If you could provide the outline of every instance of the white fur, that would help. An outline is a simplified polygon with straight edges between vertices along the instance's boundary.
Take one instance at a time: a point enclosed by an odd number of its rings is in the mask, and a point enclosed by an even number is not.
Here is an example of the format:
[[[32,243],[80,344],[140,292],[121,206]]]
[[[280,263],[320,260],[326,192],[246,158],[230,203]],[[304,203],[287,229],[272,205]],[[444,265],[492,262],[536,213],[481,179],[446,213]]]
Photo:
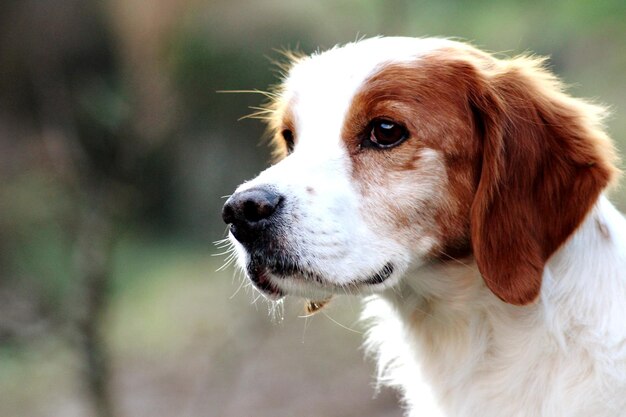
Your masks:
[[[518,307],[503,303],[486,288],[474,263],[442,266],[415,271],[407,276],[401,289],[368,298],[363,316],[373,324],[366,345],[379,359],[379,376],[382,383],[402,389],[411,416],[434,415],[423,412],[424,396],[422,374],[430,381],[441,407],[449,416],[462,417],[530,416],[615,417],[626,416],[626,221],[603,196],[577,232],[552,257],[545,267],[541,297],[533,306]]]

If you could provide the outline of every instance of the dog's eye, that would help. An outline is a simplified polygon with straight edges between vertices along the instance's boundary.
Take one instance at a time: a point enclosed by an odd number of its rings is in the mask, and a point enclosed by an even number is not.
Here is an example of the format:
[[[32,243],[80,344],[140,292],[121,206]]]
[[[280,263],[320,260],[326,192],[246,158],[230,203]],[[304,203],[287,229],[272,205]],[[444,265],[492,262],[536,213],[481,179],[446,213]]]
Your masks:
[[[397,145],[407,139],[409,135],[407,129],[403,126],[387,119],[374,119],[370,124],[370,131],[368,141],[371,146],[379,148],[389,148]]]
[[[289,129],[285,129],[281,131],[281,134],[286,144],[288,153],[292,152],[294,148],[294,136],[293,132]]]

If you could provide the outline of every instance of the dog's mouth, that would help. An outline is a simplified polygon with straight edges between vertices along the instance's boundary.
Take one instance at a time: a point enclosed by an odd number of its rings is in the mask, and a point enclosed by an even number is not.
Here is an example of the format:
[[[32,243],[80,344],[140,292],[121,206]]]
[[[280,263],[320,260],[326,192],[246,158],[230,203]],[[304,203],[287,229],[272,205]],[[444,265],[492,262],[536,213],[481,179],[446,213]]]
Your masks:
[[[361,278],[357,278],[340,284],[334,283],[325,278],[320,274],[301,267],[296,262],[274,262],[267,260],[254,259],[249,262],[247,269],[249,278],[255,287],[269,300],[277,301],[288,295],[285,288],[288,281],[303,284],[317,294],[324,294],[329,295],[337,293],[357,293],[368,289],[372,289],[386,281],[393,273],[395,269],[391,262],[386,263],[374,273]]]
[[[271,273],[269,268],[253,262],[251,262],[248,267],[248,275],[254,286],[267,298],[274,301],[279,300],[285,296],[285,293],[274,284],[272,282],[270,276]]]

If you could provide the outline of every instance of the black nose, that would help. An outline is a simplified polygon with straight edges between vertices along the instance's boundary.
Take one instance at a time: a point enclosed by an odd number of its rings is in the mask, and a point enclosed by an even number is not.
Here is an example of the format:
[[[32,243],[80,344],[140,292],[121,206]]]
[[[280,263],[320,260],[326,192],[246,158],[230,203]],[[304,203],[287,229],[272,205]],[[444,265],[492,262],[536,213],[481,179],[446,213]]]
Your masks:
[[[268,187],[256,187],[232,195],[226,202],[222,210],[222,218],[226,223],[231,225],[231,231],[237,240],[243,243],[253,241],[263,229],[268,226],[268,220],[277,210],[285,197]]]

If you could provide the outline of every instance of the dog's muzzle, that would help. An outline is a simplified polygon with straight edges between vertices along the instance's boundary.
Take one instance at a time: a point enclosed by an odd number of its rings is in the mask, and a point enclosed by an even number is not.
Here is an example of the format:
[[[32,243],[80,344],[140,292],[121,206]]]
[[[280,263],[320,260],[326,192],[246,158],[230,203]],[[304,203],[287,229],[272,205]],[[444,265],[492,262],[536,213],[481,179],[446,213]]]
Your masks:
[[[246,252],[246,272],[248,277],[259,291],[269,299],[277,300],[286,295],[278,284],[281,280],[296,279],[307,282],[314,288],[332,291],[336,289],[375,287],[385,282],[396,271],[393,262],[387,262],[372,271],[363,273],[340,285],[336,285],[321,273],[311,267],[310,263],[302,261],[298,255],[297,245],[286,238],[292,225],[290,202],[274,188],[269,186],[258,186],[233,194],[226,202],[222,211],[223,220],[229,225],[232,236],[242,245]]]
[[[281,298],[284,294],[270,282],[269,276],[271,271],[270,265],[277,264],[275,260],[285,258],[277,253],[281,245],[276,240],[276,232],[282,223],[280,219],[284,200],[284,196],[277,192],[272,187],[260,186],[236,193],[227,200],[222,211],[223,220],[229,225],[231,233],[236,240],[241,243],[248,253],[250,259],[246,268],[249,279],[266,296],[273,299]]]

